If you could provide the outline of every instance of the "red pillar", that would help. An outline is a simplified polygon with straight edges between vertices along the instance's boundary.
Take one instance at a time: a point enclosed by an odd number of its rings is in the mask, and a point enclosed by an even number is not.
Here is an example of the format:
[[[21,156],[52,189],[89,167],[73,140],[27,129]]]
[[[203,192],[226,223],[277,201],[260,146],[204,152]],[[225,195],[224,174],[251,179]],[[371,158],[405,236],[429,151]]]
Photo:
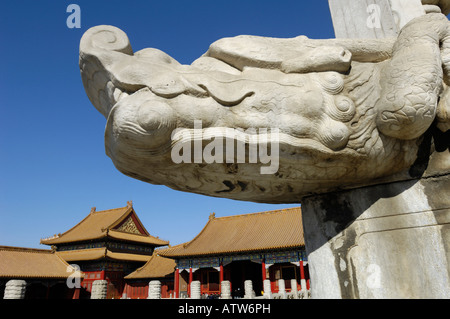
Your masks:
[[[129,294],[130,286],[128,283],[125,283],[124,291],[122,295],[125,294],[126,296],[126,298],[131,298]]]
[[[224,272],[223,265],[224,264],[220,263],[220,267],[219,280],[219,292],[221,295],[221,285],[222,287],[221,283],[224,279]]]
[[[305,275],[303,261],[301,260],[299,261],[300,265],[300,275],[301,283],[306,282],[305,279]],[[303,288],[302,286],[301,288]]]
[[[76,288],[75,287],[74,292],[72,296],[72,299],[79,299],[80,297],[80,288]]]
[[[191,284],[193,280],[193,274],[192,267],[190,267],[189,270],[189,278],[188,293],[189,297],[191,297]]]
[[[263,260],[262,265],[262,279],[263,281],[266,280],[266,272],[265,263]]]
[[[174,287],[174,292],[175,296],[173,297],[178,298],[179,298],[179,269],[177,268],[175,272]]]
[[[308,277],[307,281],[306,279],[307,285],[307,290],[311,289],[310,288],[310,279],[309,272],[309,268],[307,265],[307,268],[305,270],[305,277]]]

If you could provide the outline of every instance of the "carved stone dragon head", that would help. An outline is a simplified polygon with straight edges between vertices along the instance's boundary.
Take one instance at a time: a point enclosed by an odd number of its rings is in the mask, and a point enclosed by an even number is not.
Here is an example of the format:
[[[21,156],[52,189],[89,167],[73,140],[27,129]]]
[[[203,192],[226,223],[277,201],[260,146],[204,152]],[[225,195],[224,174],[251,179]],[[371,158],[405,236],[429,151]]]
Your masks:
[[[340,39],[312,40],[302,36],[290,39],[280,39],[245,36],[222,39],[212,44],[208,52],[190,65],[182,65],[158,49],[145,49],[134,53],[124,32],[112,26],[99,26],[89,29],[80,40],[80,66],[83,83],[90,101],[106,118],[105,142],[106,152],[119,171],[134,178],[154,184],[162,184],[177,190],[233,199],[272,203],[298,202],[302,196],[381,181],[411,168],[417,160],[420,146],[427,131],[436,126],[444,132],[450,128],[449,91],[447,87],[450,62],[450,31],[448,19],[441,13],[431,13],[413,20],[403,28],[397,39],[375,40]]]

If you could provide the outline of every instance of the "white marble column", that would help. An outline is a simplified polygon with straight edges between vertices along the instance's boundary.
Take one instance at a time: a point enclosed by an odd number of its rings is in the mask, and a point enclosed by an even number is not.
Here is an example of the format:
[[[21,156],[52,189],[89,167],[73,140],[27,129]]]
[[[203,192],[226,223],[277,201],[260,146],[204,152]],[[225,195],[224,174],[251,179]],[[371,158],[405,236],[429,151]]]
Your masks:
[[[4,298],[2,299],[24,299],[26,290],[26,281],[24,280],[9,280],[6,284],[4,294]]]
[[[191,297],[189,298],[194,299],[201,299],[201,289],[200,285],[201,285],[200,281],[192,281],[190,285]]]
[[[92,286],[91,295],[91,299],[106,299],[107,293],[107,288],[108,284],[107,280],[97,280],[93,282]]]
[[[149,282],[148,298],[146,299],[161,299],[161,282],[157,280],[153,280]]]
[[[230,281],[226,280],[225,280],[221,282],[221,299],[231,299],[231,288]]]

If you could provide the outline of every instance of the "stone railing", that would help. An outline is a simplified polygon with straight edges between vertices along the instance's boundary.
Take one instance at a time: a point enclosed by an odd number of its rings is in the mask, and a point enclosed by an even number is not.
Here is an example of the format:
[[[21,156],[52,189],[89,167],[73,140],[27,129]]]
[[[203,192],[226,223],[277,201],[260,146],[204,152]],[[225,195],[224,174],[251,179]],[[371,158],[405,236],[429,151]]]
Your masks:
[[[157,280],[152,280],[154,281],[150,281],[149,286],[148,294],[148,298],[146,299],[161,299],[161,282]]]
[[[24,299],[26,290],[26,286],[27,284],[25,280],[10,280],[6,283],[3,300],[4,299]]]
[[[271,289],[270,280],[264,280],[264,295],[260,297],[256,297],[255,299],[311,299],[311,291],[306,289],[306,284],[302,285],[302,289],[298,290],[294,289],[289,292],[286,291],[285,286],[285,280],[279,278],[278,285],[279,289],[278,293],[272,293]],[[297,283],[295,279],[291,279],[291,287],[297,287]]]
[[[244,295],[243,299],[311,299],[311,291],[306,289],[306,284],[303,284],[301,290],[294,289],[289,292],[286,291],[285,284],[285,280],[281,279],[278,282],[279,291],[276,293],[272,293],[271,289],[270,280],[264,280],[264,294],[261,296],[256,296],[256,295],[253,289],[253,284],[251,280],[246,280],[244,283]],[[231,282],[226,280],[221,282],[221,292],[220,299],[232,299],[231,290]],[[191,298],[183,298],[186,299],[203,299],[200,290],[200,281],[193,281],[191,284]],[[297,287],[297,283],[295,279],[291,279],[291,287]]]
[[[108,284],[107,280],[97,280],[93,282],[92,286],[91,295],[91,299],[106,299],[107,293],[107,288]]]
[[[285,280],[281,279],[278,282],[279,291],[276,293],[272,293],[270,280],[264,280],[264,294],[257,297],[253,289],[253,282],[247,279],[244,283],[244,299],[311,299],[311,291],[306,289],[306,285],[304,283],[301,290],[294,289],[289,292],[286,291],[285,284]],[[91,299],[106,299],[106,294],[107,284],[106,280],[98,280],[93,282]],[[161,299],[161,282],[157,280],[149,282],[148,299]],[[185,298],[179,298],[182,299],[202,299],[200,285],[201,285],[200,281],[192,281],[190,287],[191,297]],[[232,299],[231,290],[231,282],[226,280],[221,282],[221,292],[220,299]],[[291,279],[291,287],[297,287],[297,283],[295,279]],[[12,282],[11,287],[14,286]],[[9,289],[13,292],[12,288]]]

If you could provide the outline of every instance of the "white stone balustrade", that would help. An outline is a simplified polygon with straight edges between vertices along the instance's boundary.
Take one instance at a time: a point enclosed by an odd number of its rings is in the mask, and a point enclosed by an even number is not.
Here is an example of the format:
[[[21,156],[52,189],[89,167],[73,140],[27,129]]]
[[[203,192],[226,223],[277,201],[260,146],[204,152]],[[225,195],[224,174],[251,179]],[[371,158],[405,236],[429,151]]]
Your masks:
[[[97,280],[93,282],[92,286],[91,295],[91,299],[106,299],[107,294],[107,290],[108,282],[105,280]]]
[[[192,281],[190,287],[191,297],[189,298],[194,299],[201,299],[201,292],[200,281]]]
[[[3,299],[24,299],[26,290],[26,281],[24,280],[9,280],[6,284],[4,295]]]
[[[149,282],[149,286],[148,297],[147,299],[161,299],[161,282],[157,280],[153,280]]]

